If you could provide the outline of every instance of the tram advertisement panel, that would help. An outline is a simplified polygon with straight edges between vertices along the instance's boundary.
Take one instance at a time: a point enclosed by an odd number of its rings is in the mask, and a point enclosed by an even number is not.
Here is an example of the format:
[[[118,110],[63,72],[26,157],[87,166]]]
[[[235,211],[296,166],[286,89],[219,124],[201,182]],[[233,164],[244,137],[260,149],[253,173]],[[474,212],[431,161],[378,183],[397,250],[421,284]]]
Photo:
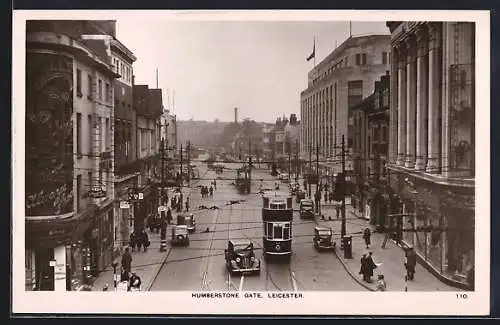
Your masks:
[[[267,221],[291,221],[293,218],[293,211],[291,210],[272,210],[262,209],[262,218],[264,222]]]

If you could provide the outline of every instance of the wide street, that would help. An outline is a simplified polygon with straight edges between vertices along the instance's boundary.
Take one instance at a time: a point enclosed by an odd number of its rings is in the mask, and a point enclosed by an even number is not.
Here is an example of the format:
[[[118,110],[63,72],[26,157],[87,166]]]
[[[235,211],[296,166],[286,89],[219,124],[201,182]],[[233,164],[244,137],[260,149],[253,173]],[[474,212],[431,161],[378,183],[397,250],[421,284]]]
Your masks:
[[[197,225],[196,232],[190,235],[190,245],[186,247],[172,247],[168,244],[167,257],[152,285],[151,290],[156,291],[166,290],[213,291],[232,290],[259,291],[350,290],[366,290],[351,278],[335,255],[330,252],[317,253],[313,246],[312,236],[315,223],[311,220],[300,220],[298,212],[294,212],[293,235],[293,256],[290,264],[265,263],[261,253],[263,227],[261,220],[261,195],[257,194],[261,178],[264,187],[271,188],[274,181],[268,170],[255,168],[252,172],[252,193],[248,195],[240,195],[232,183],[236,174],[235,169],[242,165],[236,163],[226,164],[222,175],[216,175],[214,171],[206,171],[206,165],[197,161],[202,179],[198,181],[191,181],[190,210],[194,212]],[[260,275],[231,276],[226,270],[224,256],[228,239],[247,238],[253,240],[257,257],[261,258],[262,271]],[[209,184],[218,176],[217,187],[213,197],[201,198],[200,190],[196,186],[200,184]],[[200,205],[220,207],[213,210],[197,210]],[[229,204],[231,200],[242,200],[239,204]],[[280,189],[287,189],[287,184],[282,183]],[[207,233],[201,233],[207,228],[211,230]],[[167,234],[171,234],[169,225]]]

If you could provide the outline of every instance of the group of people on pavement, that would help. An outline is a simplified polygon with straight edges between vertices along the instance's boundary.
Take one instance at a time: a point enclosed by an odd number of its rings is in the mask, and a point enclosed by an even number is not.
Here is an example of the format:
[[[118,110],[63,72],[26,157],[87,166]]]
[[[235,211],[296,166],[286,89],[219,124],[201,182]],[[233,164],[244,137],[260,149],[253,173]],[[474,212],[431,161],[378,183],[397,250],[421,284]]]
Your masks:
[[[137,247],[137,251],[140,252],[142,247],[144,248],[144,252],[146,252],[148,247],[150,246],[150,243],[148,235],[144,229],[140,231],[139,232],[135,231],[130,234],[129,242],[129,246],[131,247],[133,252]]]
[[[208,196],[212,197],[213,196],[214,188],[211,184],[210,187],[206,186],[201,186],[201,194],[202,198],[207,198]]]

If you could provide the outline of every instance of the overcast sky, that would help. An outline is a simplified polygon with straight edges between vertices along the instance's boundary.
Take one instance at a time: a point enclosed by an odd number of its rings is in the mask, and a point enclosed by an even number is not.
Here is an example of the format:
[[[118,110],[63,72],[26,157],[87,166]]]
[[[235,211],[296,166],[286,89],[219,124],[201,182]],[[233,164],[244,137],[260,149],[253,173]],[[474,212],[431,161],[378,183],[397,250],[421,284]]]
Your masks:
[[[349,36],[349,22],[292,22],[224,21],[152,21],[128,19],[117,19],[117,38],[136,54],[137,60],[134,64],[134,73],[136,77],[136,84],[147,84],[152,88],[156,88],[156,77],[155,68],[159,68],[159,87],[163,89],[164,106],[168,108],[167,89],[172,104],[172,94],[175,90],[175,112],[180,120],[191,119],[212,121],[217,118],[222,121],[232,121],[234,117],[233,108],[238,107],[240,120],[247,117],[257,121],[274,122],[278,116],[300,113],[300,92],[307,87],[307,73],[313,66],[313,61],[306,62],[306,58],[312,51],[314,37],[316,37],[316,62],[318,63]],[[360,34],[389,34],[384,22],[352,22],[353,37]]]

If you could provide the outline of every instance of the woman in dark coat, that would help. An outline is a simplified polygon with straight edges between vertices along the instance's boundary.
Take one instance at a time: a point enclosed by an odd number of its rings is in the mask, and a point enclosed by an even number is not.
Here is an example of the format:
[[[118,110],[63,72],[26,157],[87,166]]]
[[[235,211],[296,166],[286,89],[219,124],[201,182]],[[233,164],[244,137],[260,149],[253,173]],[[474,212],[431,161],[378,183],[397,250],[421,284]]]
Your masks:
[[[372,258],[372,252],[370,252],[368,256],[365,259],[365,266],[364,270],[365,272],[363,273],[365,278],[364,280],[368,282],[371,282],[371,278],[373,275],[373,270],[377,267]]]

